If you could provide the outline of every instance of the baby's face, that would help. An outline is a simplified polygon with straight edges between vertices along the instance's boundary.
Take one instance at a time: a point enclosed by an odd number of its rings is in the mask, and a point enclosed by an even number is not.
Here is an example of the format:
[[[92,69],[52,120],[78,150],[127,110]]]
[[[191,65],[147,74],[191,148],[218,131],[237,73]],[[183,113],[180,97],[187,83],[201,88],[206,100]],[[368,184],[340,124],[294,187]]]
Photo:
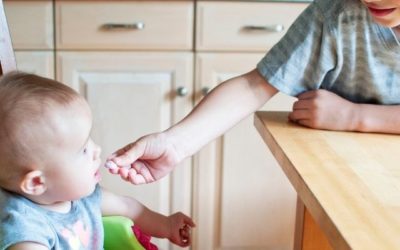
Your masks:
[[[46,131],[45,135],[50,135],[49,145],[44,155],[46,156],[44,169],[48,193],[54,200],[65,201],[78,199],[88,195],[93,192],[96,185],[100,180],[99,168],[101,164],[100,154],[101,150],[99,146],[94,143],[90,137],[92,122],[92,118],[89,106],[85,101],[81,100],[68,107],[59,107],[50,112],[50,131]]]
[[[368,8],[369,12],[376,22],[380,24],[381,25],[388,27],[393,28],[400,25],[400,0],[361,0],[366,7]]]

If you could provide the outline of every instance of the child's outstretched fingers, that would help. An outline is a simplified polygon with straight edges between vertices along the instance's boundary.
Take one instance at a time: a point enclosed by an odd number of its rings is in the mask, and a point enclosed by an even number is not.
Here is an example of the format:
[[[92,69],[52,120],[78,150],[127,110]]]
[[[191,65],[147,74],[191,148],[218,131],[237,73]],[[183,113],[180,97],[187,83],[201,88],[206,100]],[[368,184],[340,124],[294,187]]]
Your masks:
[[[144,154],[146,144],[144,142],[143,144],[140,139],[135,142],[129,144],[118,150],[111,155],[107,158],[107,162],[112,161],[117,165],[120,166],[129,165],[133,163]]]
[[[143,156],[144,149],[143,144],[142,144],[138,142],[134,142],[127,145],[113,153],[106,159],[105,166],[109,171],[111,173],[115,174],[119,174],[118,168],[130,168],[132,163],[134,163],[142,154]]]

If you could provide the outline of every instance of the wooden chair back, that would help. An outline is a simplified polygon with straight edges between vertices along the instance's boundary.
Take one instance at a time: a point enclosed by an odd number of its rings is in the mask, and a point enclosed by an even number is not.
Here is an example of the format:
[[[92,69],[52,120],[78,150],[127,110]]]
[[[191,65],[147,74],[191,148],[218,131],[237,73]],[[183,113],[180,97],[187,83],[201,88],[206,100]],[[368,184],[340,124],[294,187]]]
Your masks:
[[[11,39],[5,14],[3,2],[4,1],[0,0],[0,75],[11,71],[16,70],[16,63],[14,54],[12,46]]]

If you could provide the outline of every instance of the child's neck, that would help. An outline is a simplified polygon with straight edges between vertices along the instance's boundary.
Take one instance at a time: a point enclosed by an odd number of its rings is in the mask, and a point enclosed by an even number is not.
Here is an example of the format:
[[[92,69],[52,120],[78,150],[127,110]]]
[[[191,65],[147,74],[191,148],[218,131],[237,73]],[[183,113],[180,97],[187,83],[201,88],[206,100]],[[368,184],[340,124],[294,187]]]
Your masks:
[[[72,202],[70,201],[62,201],[64,202],[59,202],[52,204],[37,204],[40,206],[45,209],[60,213],[67,213],[71,210],[72,204]]]

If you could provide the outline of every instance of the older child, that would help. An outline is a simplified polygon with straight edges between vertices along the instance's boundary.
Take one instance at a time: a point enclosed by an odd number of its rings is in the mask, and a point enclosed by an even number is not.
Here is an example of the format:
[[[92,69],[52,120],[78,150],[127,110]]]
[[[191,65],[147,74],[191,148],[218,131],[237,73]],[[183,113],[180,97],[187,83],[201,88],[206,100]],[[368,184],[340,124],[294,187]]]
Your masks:
[[[314,0],[295,22],[281,41],[271,49],[267,55],[261,60],[255,69],[250,72],[223,82],[199,103],[191,113],[176,125],[163,132],[146,136],[124,147],[108,158],[107,165],[113,168],[112,173],[119,174],[122,178],[135,184],[152,182],[168,174],[176,164],[197,151],[208,142],[220,135],[260,107],[279,91],[298,97],[289,118],[294,121],[306,126],[322,129],[370,132],[400,133],[400,93],[400,45],[399,41],[400,27],[400,0]],[[130,168],[117,168],[117,166],[130,166]]]
[[[92,121],[91,111],[86,101],[77,93],[67,86],[52,80],[25,73],[10,73],[0,78],[0,245],[0,249],[103,249],[103,238],[102,215],[120,215],[130,218],[146,233],[155,237],[166,238],[180,246],[188,246],[191,240],[189,228],[195,225],[190,218],[179,212],[167,217],[150,210],[133,198],[120,196],[99,187],[100,147],[94,143],[90,136]]]

